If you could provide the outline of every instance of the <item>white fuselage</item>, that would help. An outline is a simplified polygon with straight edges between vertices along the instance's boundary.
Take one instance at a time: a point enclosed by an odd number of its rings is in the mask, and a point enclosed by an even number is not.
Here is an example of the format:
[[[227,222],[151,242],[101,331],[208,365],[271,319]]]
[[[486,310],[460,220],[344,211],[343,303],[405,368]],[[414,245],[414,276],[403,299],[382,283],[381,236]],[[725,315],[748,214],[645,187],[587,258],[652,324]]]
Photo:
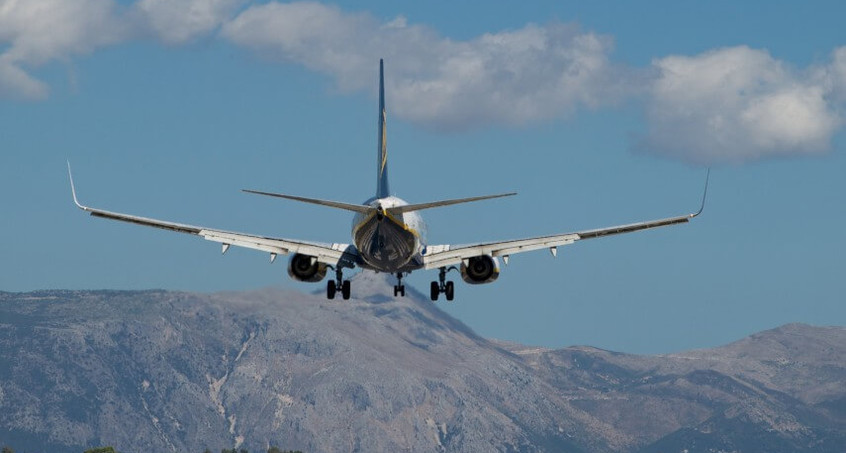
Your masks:
[[[372,213],[355,215],[352,225],[352,240],[362,260],[361,266],[378,271],[391,273],[406,272],[423,267],[422,255],[426,245],[426,226],[418,212],[392,213],[390,209],[409,204],[398,197],[390,196],[383,198],[373,198],[363,203],[377,209]]]

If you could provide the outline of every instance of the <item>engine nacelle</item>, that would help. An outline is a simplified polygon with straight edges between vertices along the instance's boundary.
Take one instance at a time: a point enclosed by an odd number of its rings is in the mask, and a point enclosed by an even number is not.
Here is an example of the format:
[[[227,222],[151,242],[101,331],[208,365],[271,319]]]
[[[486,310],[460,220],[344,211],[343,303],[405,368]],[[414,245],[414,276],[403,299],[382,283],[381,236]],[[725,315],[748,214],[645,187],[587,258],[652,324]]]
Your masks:
[[[498,278],[500,270],[499,262],[497,258],[487,255],[473,257],[461,264],[460,270],[462,278],[466,283],[473,284],[481,284],[493,282]]]
[[[289,260],[288,273],[291,278],[298,281],[307,282],[319,282],[325,278],[327,271],[327,266],[317,261],[315,257],[298,253],[293,255]]]

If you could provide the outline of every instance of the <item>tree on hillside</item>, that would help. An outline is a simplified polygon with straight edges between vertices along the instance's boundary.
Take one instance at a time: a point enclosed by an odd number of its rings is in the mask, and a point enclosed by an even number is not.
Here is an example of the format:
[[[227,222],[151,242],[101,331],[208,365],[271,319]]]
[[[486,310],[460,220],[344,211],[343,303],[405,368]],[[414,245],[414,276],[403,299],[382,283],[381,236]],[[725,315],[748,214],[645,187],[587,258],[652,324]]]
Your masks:
[[[2,453],[14,453],[14,451],[11,447],[5,446],[3,446],[2,449]]]
[[[117,453],[113,447],[109,446],[105,447],[99,447],[90,449],[85,451],[84,453]]]

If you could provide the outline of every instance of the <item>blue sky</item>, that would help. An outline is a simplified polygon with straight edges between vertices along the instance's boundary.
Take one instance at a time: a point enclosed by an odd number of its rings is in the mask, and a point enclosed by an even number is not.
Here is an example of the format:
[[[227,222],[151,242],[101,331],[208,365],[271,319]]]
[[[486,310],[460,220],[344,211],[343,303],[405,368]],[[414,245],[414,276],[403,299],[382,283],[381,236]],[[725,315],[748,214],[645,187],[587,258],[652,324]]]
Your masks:
[[[372,196],[378,57],[386,59],[391,189],[411,202],[512,191],[519,197],[425,212],[431,243],[461,243],[565,232],[687,213],[697,210],[706,166],[713,167],[707,210],[691,224],[575,244],[561,249],[556,260],[544,251],[515,256],[494,284],[473,287],[457,282],[456,302],[439,304],[485,336],[553,347],[583,343],[626,352],[655,353],[718,345],[787,322],[846,325],[844,240],[846,55],[841,2],[536,2],[516,8],[512,2],[390,2],[289,3],[230,0],[29,0],[0,2],[0,198],[4,206],[0,247],[0,290],[23,291],[46,288],[165,289],[211,291],[281,286],[309,291],[323,287],[289,281],[283,259],[271,266],[263,253],[233,249],[221,258],[219,246],[188,236],[90,218],[72,207],[64,164],[71,159],[81,200],[92,206],[223,229],[332,242],[349,242],[350,216],[344,212],[242,194],[239,189],[252,188],[356,202]],[[436,273],[412,273],[408,283],[424,290]]]

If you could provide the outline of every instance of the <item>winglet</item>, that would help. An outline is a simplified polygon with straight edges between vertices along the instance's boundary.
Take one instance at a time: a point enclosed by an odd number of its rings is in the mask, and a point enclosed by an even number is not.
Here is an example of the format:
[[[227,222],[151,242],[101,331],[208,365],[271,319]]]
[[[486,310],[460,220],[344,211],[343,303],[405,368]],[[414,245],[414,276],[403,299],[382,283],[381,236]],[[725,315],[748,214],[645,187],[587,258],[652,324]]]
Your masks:
[[[84,210],[87,208],[84,206],[78,201],[76,193],[70,165],[69,160],[67,161],[68,173],[71,187],[73,200],[77,207]]]
[[[696,213],[690,214],[690,218],[696,217],[702,213],[704,209],[705,205],[708,187],[710,172],[710,168],[708,168],[706,173],[706,177],[705,186],[702,198],[700,209]]]

